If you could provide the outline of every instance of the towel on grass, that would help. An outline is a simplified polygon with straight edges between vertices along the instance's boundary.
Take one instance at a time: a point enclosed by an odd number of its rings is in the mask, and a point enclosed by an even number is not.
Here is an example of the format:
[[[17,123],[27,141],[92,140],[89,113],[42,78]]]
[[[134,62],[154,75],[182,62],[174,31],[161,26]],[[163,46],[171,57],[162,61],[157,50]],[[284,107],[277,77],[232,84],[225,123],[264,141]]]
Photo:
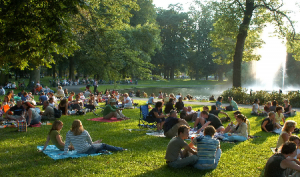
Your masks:
[[[115,118],[107,119],[103,119],[103,117],[98,117],[100,118],[86,119],[92,121],[107,122],[116,122],[121,121],[123,120]]]
[[[48,145],[46,149],[42,152],[47,155],[51,158],[55,160],[61,159],[72,158],[76,158],[85,157],[89,155],[87,154],[78,154],[77,151],[67,151],[69,152],[65,155],[61,155],[65,152],[60,150],[54,145]],[[89,156],[96,156],[106,154],[113,154],[109,152],[106,153],[102,153],[92,154]],[[42,150],[44,146],[37,146],[37,148],[38,150]]]

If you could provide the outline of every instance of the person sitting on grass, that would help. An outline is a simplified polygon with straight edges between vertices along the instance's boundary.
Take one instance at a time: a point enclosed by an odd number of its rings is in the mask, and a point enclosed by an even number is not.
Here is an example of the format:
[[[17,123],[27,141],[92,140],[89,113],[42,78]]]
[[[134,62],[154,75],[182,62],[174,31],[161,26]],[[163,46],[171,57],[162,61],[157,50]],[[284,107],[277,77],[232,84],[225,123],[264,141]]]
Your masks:
[[[177,116],[177,112],[173,110],[170,113],[170,115],[166,120],[163,126],[164,134],[167,138],[173,138],[173,137],[178,135],[178,128],[182,125],[190,126],[189,125],[184,119],[178,119]]]
[[[224,131],[224,137],[226,137],[222,140],[233,141],[240,141],[240,142],[244,141],[248,139],[248,134],[247,129],[246,118],[243,114],[239,114],[236,119],[238,123],[237,125],[233,125],[233,123],[229,124]],[[229,132],[231,133],[228,133]]]
[[[72,102],[73,101],[73,97],[75,94],[75,92],[73,91],[71,92],[70,93],[70,94],[68,98],[68,102]]]
[[[53,97],[51,98],[49,98],[49,106],[52,106],[50,107],[55,108],[55,105]]]
[[[154,98],[155,96],[153,92],[150,96],[150,98],[148,100],[148,106],[150,104],[151,105],[155,105]]]
[[[59,150],[64,151],[65,144],[62,140],[62,138],[60,134],[60,132],[63,127],[63,122],[59,120],[55,120],[52,125],[52,127],[49,132],[47,138],[46,143],[45,141],[44,147],[42,151],[46,150],[46,146],[47,147],[50,140]],[[69,150],[73,150],[74,148],[74,147],[70,145],[69,148]]]
[[[180,113],[180,117],[181,119],[185,119],[187,121],[194,121],[196,120],[198,115],[197,112],[193,111],[191,106],[186,107],[188,108],[184,107],[182,112]]]
[[[289,104],[289,100],[287,99],[285,99],[284,102],[284,108],[283,106],[284,110],[284,113],[283,114],[285,118],[292,116],[291,115],[292,110],[292,106]]]
[[[61,86],[58,86],[57,93],[56,94],[57,98],[62,98],[60,97],[64,98],[65,96],[64,91],[63,91]]]
[[[117,147],[102,143],[101,144],[102,140],[98,140],[94,142],[92,142],[92,140],[89,134],[86,130],[84,130],[83,126],[80,120],[74,120],[72,124],[72,128],[68,131],[66,135],[66,139],[64,149],[64,153],[62,154],[67,154],[71,142],[74,147],[74,151],[76,149],[77,153],[88,154],[92,154],[99,153],[105,151],[122,151],[127,150],[120,147]]]
[[[178,113],[183,110],[184,106],[184,104],[182,100],[182,97],[179,97],[178,100],[178,102],[176,102],[175,107]]]
[[[124,97],[123,105],[125,109],[128,108],[133,108],[132,103],[132,101],[127,92],[126,94],[125,92]]]
[[[272,101],[268,101],[264,107],[264,113],[267,114],[270,112],[271,102]],[[274,110],[273,112],[275,112]]]
[[[225,107],[225,110],[232,111],[234,111],[238,110],[238,105],[237,104],[233,99],[233,97],[228,97],[228,100],[230,104],[230,106]]]
[[[48,98],[43,91],[40,95],[39,100],[40,101],[35,104],[39,105],[43,105],[44,101],[47,101],[48,99]]]
[[[270,111],[272,111],[276,112],[276,108],[278,105],[277,101],[275,100],[273,100],[272,105],[271,107],[270,105]]]
[[[293,134],[291,133],[294,132],[296,126],[296,122],[291,120],[287,120],[289,121],[286,121],[282,129],[282,131],[278,139],[276,147],[276,151],[278,151],[279,147],[283,145],[284,143],[288,141],[289,137]]]
[[[58,110],[61,110],[62,111],[62,115],[68,115],[68,104],[67,99],[63,99],[59,104],[58,106]]]
[[[14,120],[16,121],[25,119],[25,110],[23,106],[22,105],[22,101],[20,100],[18,100],[16,105],[12,107],[9,108],[9,110],[7,110],[5,114],[5,118],[10,120]],[[7,114],[11,111],[13,112],[13,115],[11,115]]]
[[[269,158],[266,164],[265,169],[264,176],[267,177],[273,177],[277,176],[279,177],[283,177],[285,176],[285,172],[288,168],[296,171],[294,173],[288,177],[295,177],[300,175],[300,163],[297,159],[291,158],[287,158],[296,156],[297,152],[297,145],[293,142],[288,141],[288,142],[283,143],[280,153],[276,153]]]
[[[216,131],[214,127],[209,125],[204,130],[204,136],[200,136],[196,138],[194,138],[192,142],[197,145],[197,153],[198,159],[194,167],[200,170],[202,170],[215,169],[217,166],[221,156],[222,150],[221,152],[220,146],[220,142],[212,137],[214,136],[214,135]]]
[[[282,115],[283,110],[281,106],[277,106],[275,110],[276,111],[275,115],[276,123],[280,124],[281,126],[280,121],[282,120],[284,125],[285,121],[285,118],[283,114]]]
[[[41,117],[38,113],[34,106],[32,105],[28,102],[25,102],[22,104],[24,108],[26,111],[25,116],[27,124],[27,126],[29,126],[40,123],[41,119]]]
[[[264,116],[264,113],[260,110],[259,106],[260,100],[259,99],[255,99],[254,103],[253,103],[251,115],[260,116]]]
[[[103,119],[110,119],[114,117],[121,120],[125,120],[130,119],[128,118],[124,115],[122,114],[121,110],[123,110],[123,108],[118,108],[115,106],[116,102],[116,100],[114,99],[110,99],[110,104],[106,105],[105,109],[104,107],[103,115]]]
[[[214,114],[215,116],[219,117],[218,114],[224,114],[227,118],[228,116],[228,114],[220,110],[218,110],[218,108],[214,105],[211,106],[211,111],[209,111],[210,114]]]
[[[40,118],[43,120],[55,120],[54,114],[54,110],[53,107],[49,106],[49,101],[44,101],[44,103],[43,103],[45,111],[43,112],[41,112],[42,117]]]
[[[269,116],[262,121],[261,127],[262,131],[269,132],[273,132],[279,134],[281,133],[282,126],[281,128],[280,124],[276,123],[275,116],[275,112],[271,111],[270,113],[269,111]]]
[[[166,103],[164,112],[167,114],[170,113],[171,110],[175,110],[174,109],[173,105],[174,107],[174,102],[172,101],[174,101],[172,97],[171,99],[170,97],[169,102]]]
[[[168,144],[165,157],[167,165],[174,168],[181,168],[189,165],[193,165],[197,162],[198,158],[197,156],[197,152],[188,145],[184,140],[189,138],[189,127],[185,125],[183,125],[178,128],[178,135],[177,137],[173,137]],[[194,154],[191,156],[189,156],[189,153]]]
[[[164,123],[165,121],[165,119],[166,115],[162,113],[162,109],[163,105],[162,102],[156,102],[155,106],[148,114],[146,118],[148,122],[157,122],[157,131],[161,131]]]
[[[224,110],[224,108],[222,106],[223,97],[221,96],[219,96],[216,102],[216,106],[218,109],[219,110]]]
[[[293,142],[297,145],[297,154],[294,158],[296,159],[300,159],[300,151],[299,147],[300,143],[300,138],[296,135],[292,135],[290,136],[288,141]]]
[[[76,109],[77,111],[81,111],[79,110],[83,109],[83,103],[81,99],[80,98],[80,94],[77,94],[75,97],[75,101],[71,103],[71,107],[72,109]]]
[[[218,132],[223,132],[225,129],[219,118],[212,114],[210,114],[206,111],[202,111],[201,114],[201,118],[198,120],[200,121],[199,124],[201,125],[197,126],[198,128],[201,127],[197,132],[198,133],[205,129],[208,125],[212,125],[216,130]]]

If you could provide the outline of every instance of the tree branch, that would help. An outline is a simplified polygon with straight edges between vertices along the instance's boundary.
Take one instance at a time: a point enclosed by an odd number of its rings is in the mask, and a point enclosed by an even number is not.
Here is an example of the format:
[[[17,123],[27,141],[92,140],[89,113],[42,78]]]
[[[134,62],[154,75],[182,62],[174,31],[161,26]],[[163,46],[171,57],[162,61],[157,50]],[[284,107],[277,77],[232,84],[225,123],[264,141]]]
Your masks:
[[[240,9],[241,7],[244,12],[245,10],[243,4],[238,0],[235,0],[236,4],[237,2],[240,7]]]

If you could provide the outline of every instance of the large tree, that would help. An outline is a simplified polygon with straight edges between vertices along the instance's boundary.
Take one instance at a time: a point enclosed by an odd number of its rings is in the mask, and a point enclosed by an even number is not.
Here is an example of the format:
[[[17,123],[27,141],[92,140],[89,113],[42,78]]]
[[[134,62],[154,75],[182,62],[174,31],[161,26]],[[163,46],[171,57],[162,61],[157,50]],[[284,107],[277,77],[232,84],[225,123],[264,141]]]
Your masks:
[[[219,57],[219,62],[229,63],[233,61],[233,86],[238,87],[242,86],[241,77],[241,67],[242,61],[259,60],[260,56],[254,55],[254,49],[261,46],[262,41],[259,41],[259,35],[261,31],[266,23],[274,23],[278,26],[274,31],[287,38],[290,40],[295,36],[295,30],[293,26],[293,23],[290,19],[287,12],[282,9],[283,1],[275,0],[270,1],[264,0],[222,0],[222,2],[214,2],[214,6],[216,7],[216,18],[218,19],[215,25],[215,29],[212,34],[213,42],[213,46],[220,50],[214,54]]]

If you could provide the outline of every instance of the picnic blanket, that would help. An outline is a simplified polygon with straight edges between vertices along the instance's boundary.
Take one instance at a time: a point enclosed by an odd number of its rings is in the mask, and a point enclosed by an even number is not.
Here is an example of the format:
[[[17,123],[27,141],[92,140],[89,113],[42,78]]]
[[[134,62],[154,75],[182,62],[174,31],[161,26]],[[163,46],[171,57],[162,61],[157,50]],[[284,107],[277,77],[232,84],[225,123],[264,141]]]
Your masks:
[[[92,121],[107,122],[116,122],[121,121],[123,120],[115,118],[107,119],[103,119],[103,117],[98,117],[100,118],[86,119]]]
[[[159,137],[166,137],[164,134],[164,132],[149,132],[151,133],[146,133],[146,135],[154,136]]]
[[[89,156],[96,156],[106,154],[111,154],[113,153],[109,152],[93,154],[87,155],[89,154],[78,154],[77,151],[67,151],[69,152],[65,155],[63,155],[64,151],[59,150],[55,145],[48,145],[46,149],[42,152],[47,155],[51,158],[55,160],[61,159],[72,158],[77,158]],[[42,150],[44,146],[37,146],[38,151],[39,150]]]

